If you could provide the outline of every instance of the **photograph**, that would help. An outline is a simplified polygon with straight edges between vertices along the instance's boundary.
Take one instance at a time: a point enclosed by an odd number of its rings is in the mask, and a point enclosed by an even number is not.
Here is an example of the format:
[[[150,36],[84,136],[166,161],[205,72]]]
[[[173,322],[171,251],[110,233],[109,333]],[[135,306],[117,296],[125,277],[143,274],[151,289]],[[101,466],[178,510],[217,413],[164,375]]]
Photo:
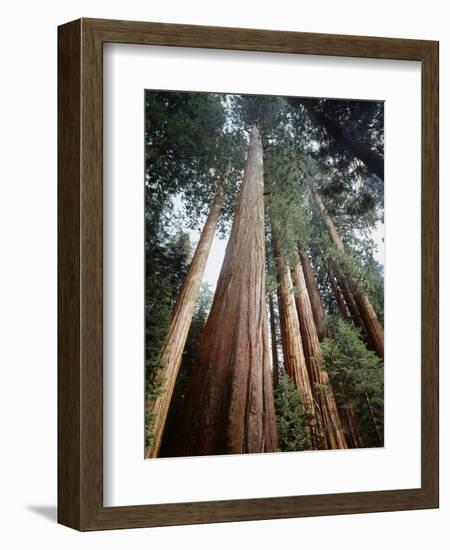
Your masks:
[[[341,99],[155,90],[145,90],[144,113],[145,333],[145,458],[183,457],[384,447],[384,101],[376,100]]]

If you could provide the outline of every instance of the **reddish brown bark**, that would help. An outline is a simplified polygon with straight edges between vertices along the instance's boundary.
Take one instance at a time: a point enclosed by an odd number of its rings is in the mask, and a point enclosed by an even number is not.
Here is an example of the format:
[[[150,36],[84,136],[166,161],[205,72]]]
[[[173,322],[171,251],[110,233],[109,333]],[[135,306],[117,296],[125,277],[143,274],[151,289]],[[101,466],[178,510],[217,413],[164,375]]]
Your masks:
[[[360,315],[372,346],[380,358],[384,359],[384,330],[372,305],[366,293],[359,290],[358,285],[353,282],[352,270],[341,239],[331,218],[328,214],[320,196],[318,192],[311,186],[311,192],[319,208],[330,238],[342,256],[346,276]]]
[[[154,436],[152,446],[146,449],[146,458],[153,458],[158,456],[170,405],[178,373],[180,368],[183,351],[199,293],[206,264],[208,258],[224,199],[224,184],[229,172],[228,168],[224,173],[220,182],[209,214],[204,226],[194,254],[178,296],[172,314],[171,321],[160,359],[162,366],[158,372],[158,380],[161,385],[161,394],[153,401],[147,403],[152,415],[153,432]]]
[[[186,393],[178,441],[178,454],[182,456],[239,453],[272,452],[277,450],[277,437],[270,368],[270,351],[265,301],[264,190],[263,171],[263,156],[260,132],[255,124],[252,129],[248,157],[232,227],[210,314],[200,343],[198,360],[193,369]]]
[[[375,310],[370,301],[366,293],[354,292],[354,298],[357,305],[365,328],[369,337],[370,343],[374,350],[381,359],[384,359],[384,330],[379,320]]]
[[[320,342],[329,334],[326,326],[325,315],[319,290],[309,258],[306,254],[300,253],[300,259],[310,300],[313,316]]]
[[[339,284],[336,278],[333,270],[329,266],[328,271],[328,278],[340,312],[343,319],[346,320],[350,320],[352,317]]]
[[[338,298],[336,292],[343,297],[348,313],[347,317],[342,316],[353,322],[356,326],[360,328],[362,336],[369,346],[373,348],[372,343],[362,319],[361,315],[349,282],[347,277],[337,268],[331,268],[338,288],[333,290],[338,301]]]
[[[348,445],[349,448],[362,448],[365,446],[360,433],[357,426],[356,416],[352,406],[349,403],[349,397],[347,394],[346,390],[341,383],[339,386],[339,391],[341,392],[346,403],[346,405],[340,409],[341,411],[341,417],[343,424]]]
[[[300,259],[297,255],[292,272],[294,284],[296,288],[295,301],[303,345],[304,353],[314,397],[322,415],[323,425],[329,448],[334,449],[340,449],[347,448],[347,444],[334,394],[327,371],[321,367],[322,353],[308,293],[305,279]],[[318,383],[320,388],[315,389]]]
[[[342,426],[344,431],[347,444],[349,448],[356,448],[365,447],[358,429],[355,414],[353,409],[349,403],[349,399],[346,391],[343,385],[339,383],[339,393],[343,396],[346,406],[338,408]],[[328,277],[337,301],[339,309],[343,318],[350,320],[352,316],[346,303],[344,295],[339,285],[339,282],[331,266],[328,261]],[[311,269],[311,275],[315,288],[317,288],[313,271]],[[321,303],[320,294],[318,297]],[[328,333],[327,337],[330,337]]]
[[[323,424],[320,410],[315,402],[312,386],[304,353],[302,340],[292,287],[292,282],[288,266],[284,258],[280,240],[276,237],[272,239],[277,273],[279,310],[281,335],[284,359],[284,369],[298,390],[303,408],[307,416],[305,426],[311,441],[311,445],[313,449],[327,448],[327,441],[323,433]]]

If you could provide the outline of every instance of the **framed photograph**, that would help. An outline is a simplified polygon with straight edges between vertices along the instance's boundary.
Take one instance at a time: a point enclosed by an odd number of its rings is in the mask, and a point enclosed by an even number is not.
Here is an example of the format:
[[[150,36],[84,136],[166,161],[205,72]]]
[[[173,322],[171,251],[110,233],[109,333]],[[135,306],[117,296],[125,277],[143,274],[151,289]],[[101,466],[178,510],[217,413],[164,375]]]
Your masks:
[[[58,221],[59,291],[58,365],[58,521],[79,531],[432,508],[438,507],[438,42],[89,19],[82,19],[59,26],[58,91]]]

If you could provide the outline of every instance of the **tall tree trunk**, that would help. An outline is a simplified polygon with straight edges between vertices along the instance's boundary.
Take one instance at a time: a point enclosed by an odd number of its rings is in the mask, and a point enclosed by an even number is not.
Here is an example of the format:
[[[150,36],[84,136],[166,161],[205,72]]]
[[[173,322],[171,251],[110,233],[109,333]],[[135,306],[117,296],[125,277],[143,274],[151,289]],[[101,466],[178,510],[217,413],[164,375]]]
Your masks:
[[[172,314],[171,321],[165,343],[160,356],[161,366],[158,372],[158,379],[161,384],[161,392],[158,397],[146,405],[150,408],[153,431],[153,439],[152,444],[146,451],[146,458],[158,457],[170,404],[181,363],[182,355],[191,323],[205,268],[213,240],[224,199],[224,185],[229,172],[228,166],[221,179],[209,214],[204,226],[194,254],[178,296]]]
[[[355,413],[353,407],[349,405],[350,397],[349,397],[346,389],[342,383],[339,383],[339,390],[342,394],[346,405],[341,410],[341,419],[342,419],[349,448],[363,448],[365,445],[357,426],[357,422]]]
[[[352,271],[342,242],[334,224],[331,218],[328,214],[320,196],[318,192],[310,185],[311,192],[319,208],[325,225],[332,241],[341,254],[344,261],[347,278],[351,285],[352,292],[364,325],[371,343],[374,349],[380,358],[384,359],[384,330],[372,305],[366,293],[359,290],[352,280]]]
[[[345,434],[346,440],[349,448],[359,448],[364,447],[364,443],[358,429],[355,413],[349,402],[347,391],[343,384],[339,382],[338,386],[340,394],[344,397],[345,406],[339,409],[340,413],[340,417]],[[337,301],[339,309],[343,318],[351,321],[352,315],[346,303],[345,298],[333,269],[327,260],[328,277]],[[312,279],[311,283],[317,288],[314,274],[312,270],[310,274]],[[320,294],[317,298],[321,301]],[[307,284],[308,294],[310,293]],[[326,337],[330,337],[328,333]]]
[[[343,293],[340,287],[337,279],[333,270],[329,264],[328,266],[328,278],[339,309],[341,315],[344,320],[351,320],[352,315],[351,314],[347,304]]]
[[[277,335],[274,304],[272,294],[270,291],[268,296],[269,306],[270,323],[271,339],[272,361],[272,372],[273,384],[274,388],[277,388],[279,384],[280,370],[278,354],[277,341]]]
[[[314,320],[316,327],[318,336],[320,341],[327,337],[328,333],[324,311],[321,297],[312,266],[308,257],[305,253],[300,253],[300,258],[311,306]]]
[[[327,448],[327,442],[323,432],[323,423],[320,410],[314,398],[314,394],[304,353],[302,340],[292,287],[291,277],[287,263],[283,256],[282,246],[279,238],[273,236],[273,248],[277,273],[279,310],[281,334],[285,370],[299,391],[300,398],[306,417],[305,427],[310,438],[312,449]]]
[[[338,301],[338,298],[336,292],[343,297],[348,313],[347,317],[343,315],[343,318],[352,321],[357,327],[361,329],[361,335],[370,348],[376,351],[365,326],[347,276],[338,268],[333,269],[330,265],[330,268],[334,274],[335,280],[337,284],[337,289],[332,288]]]
[[[178,444],[178,454],[182,456],[264,452],[277,451],[276,425],[270,369],[270,352],[267,317],[265,303],[265,276],[263,155],[260,132],[253,124],[251,135],[248,157],[232,227],[210,314],[208,318],[200,344],[197,364],[193,369],[186,393]]]
[[[321,366],[322,353],[313,315],[304,275],[300,259],[297,255],[292,272],[294,284],[296,288],[295,299],[305,357],[313,390],[319,384],[319,390],[315,392],[315,399],[319,406],[324,423],[324,428],[328,443],[328,447],[332,449],[339,449],[348,448],[333,390],[331,386],[328,374]]]

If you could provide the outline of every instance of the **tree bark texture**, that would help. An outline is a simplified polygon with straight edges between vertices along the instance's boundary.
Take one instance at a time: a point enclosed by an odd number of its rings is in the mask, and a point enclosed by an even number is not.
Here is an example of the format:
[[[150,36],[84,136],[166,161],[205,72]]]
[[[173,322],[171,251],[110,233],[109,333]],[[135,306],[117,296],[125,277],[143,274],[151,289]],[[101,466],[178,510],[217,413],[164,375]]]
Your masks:
[[[319,193],[310,185],[311,192],[319,208],[330,238],[338,250],[342,255],[346,271],[346,275],[361,318],[373,348],[379,357],[384,359],[384,329],[380,322],[376,313],[366,293],[359,290],[353,281],[352,271],[342,242],[332,219],[328,214]]]
[[[325,315],[321,297],[312,266],[310,261],[307,255],[303,253],[300,253],[300,258],[312,310],[313,316],[320,342],[321,341],[328,336],[328,331],[326,325]]]
[[[340,312],[341,316],[344,320],[351,320],[352,316],[345,300],[345,298],[332,268],[328,264],[328,278]]]
[[[327,371],[321,367],[322,353],[313,315],[304,275],[299,256],[297,255],[292,271],[294,284],[296,288],[295,301],[303,344],[303,348],[313,394],[323,419],[323,426],[329,449],[340,449],[347,448],[347,444],[334,394]],[[315,389],[318,383],[320,388]]]
[[[362,448],[365,446],[362,438],[357,426],[356,416],[353,407],[348,404],[350,399],[345,388],[341,382],[339,388],[347,405],[341,408],[341,416],[349,448]]]
[[[252,128],[247,161],[229,240],[209,316],[202,336],[197,363],[193,369],[186,393],[178,441],[178,455],[183,456],[267,452],[277,451],[277,435],[270,366],[270,351],[265,296],[265,272],[263,155],[260,132],[255,124]]]
[[[282,244],[277,236],[273,236],[273,248],[277,273],[279,310],[281,335],[284,359],[284,369],[298,390],[303,408],[306,415],[305,427],[311,440],[311,445],[313,449],[327,448],[327,441],[324,436],[321,412],[315,400],[304,352],[298,317],[295,302],[289,268],[283,255]]]
[[[153,458],[158,456],[169,409],[177,377],[181,364],[182,356],[198,297],[206,264],[214,237],[224,198],[224,185],[229,172],[228,168],[224,173],[219,184],[215,197],[188,270],[174,307],[168,332],[161,354],[161,367],[158,373],[158,379],[162,385],[161,394],[153,401],[147,404],[152,414],[153,429],[154,435],[152,446],[146,449],[146,458]]]

